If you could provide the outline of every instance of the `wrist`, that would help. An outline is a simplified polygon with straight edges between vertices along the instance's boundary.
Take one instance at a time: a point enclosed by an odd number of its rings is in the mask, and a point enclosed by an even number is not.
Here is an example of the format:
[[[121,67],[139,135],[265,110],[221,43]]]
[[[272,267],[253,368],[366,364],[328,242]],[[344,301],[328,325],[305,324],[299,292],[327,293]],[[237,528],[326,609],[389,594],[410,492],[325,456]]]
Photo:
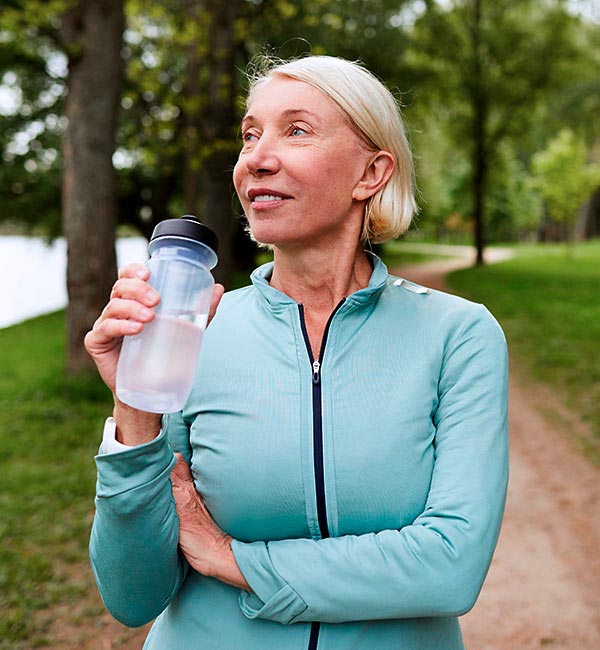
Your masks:
[[[237,564],[231,545],[233,538],[224,533],[216,543],[216,550],[208,564],[207,570],[204,574],[236,587],[248,591],[252,591],[240,570]]]
[[[116,424],[116,440],[126,445],[134,446],[147,443],[157,437],[160,432],[162,419],[162,415],[138,410],[122,402],[115,395],[114,400],[113,418]]]

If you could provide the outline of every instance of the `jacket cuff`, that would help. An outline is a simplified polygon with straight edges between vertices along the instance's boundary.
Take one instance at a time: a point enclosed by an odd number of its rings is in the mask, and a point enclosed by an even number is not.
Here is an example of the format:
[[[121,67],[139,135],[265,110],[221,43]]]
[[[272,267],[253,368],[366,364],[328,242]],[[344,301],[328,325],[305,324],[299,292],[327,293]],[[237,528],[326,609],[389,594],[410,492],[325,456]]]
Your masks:
[[[307,604],[300,596],[276,571],[271,561],[267,546],[264,542],[243,543],[233,539],[231,546],[236,561],[241,572],[253,591],[253,593],[242,591],[239,597],[239,604],[243,614],[250,619],[260,618],[274,621],[283,624],[293,623],[307,608]]]
[[[175,465],[175,459],[163,428],[158,436],[148,443],[130,447],[115,453],[99,453],[95,458],[97,469],[97,498],[112,497],[153,482],[159,477],[169,471]]]

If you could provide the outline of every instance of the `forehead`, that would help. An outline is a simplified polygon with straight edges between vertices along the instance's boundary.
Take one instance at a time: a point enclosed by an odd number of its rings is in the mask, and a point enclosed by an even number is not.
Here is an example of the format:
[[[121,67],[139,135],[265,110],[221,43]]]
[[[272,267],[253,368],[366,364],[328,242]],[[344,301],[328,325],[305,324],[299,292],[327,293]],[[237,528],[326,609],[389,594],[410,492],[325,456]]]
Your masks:
[[[323,121],[346,122],[340,110],[324,92],[305,82],[281,75],[274,75],[264,81],[260,82],[252,91],[249,97],[247,112],[244,119],[251,118],[259,119],[274,116],[296,114],[303,112],[311,113],[314,117]]]

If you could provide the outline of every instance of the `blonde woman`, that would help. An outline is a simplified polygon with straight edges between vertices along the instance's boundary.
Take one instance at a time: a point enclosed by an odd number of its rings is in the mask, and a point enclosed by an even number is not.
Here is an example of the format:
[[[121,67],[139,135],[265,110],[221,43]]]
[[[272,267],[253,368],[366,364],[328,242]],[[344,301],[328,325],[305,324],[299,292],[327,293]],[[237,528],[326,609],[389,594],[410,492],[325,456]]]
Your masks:
[[[225,294],[206,334],[195,385],[183,412],[162,417],[133,410],[117,400],[98,457],[97,511],[91,541],[92,564],[106,605],[116,618],[133,627],[155,619],[145,649],[375,649],[452,650],[464,648],[457,617],[469,610],[479,594],[499,534],[507,483],[507,358],[504,336],[485,307],[390,276],[384,264],[364,247],[399,236],[408,228],[414,209],[411,157],[395,99],[373,75],[355,63],[329,57],[309,57],[275,65],[253,80],[242,125],[242,147],[233,179],[254,240],[273,249],[274,261],[253,271],[251,286]],[[149,322],[159,298],[147,285],[145,268],[134,265],[123,269],[110,302],[85,342],[112,392],[120,341]],[[221,296],[221,287],[214,294],[213,309]]]

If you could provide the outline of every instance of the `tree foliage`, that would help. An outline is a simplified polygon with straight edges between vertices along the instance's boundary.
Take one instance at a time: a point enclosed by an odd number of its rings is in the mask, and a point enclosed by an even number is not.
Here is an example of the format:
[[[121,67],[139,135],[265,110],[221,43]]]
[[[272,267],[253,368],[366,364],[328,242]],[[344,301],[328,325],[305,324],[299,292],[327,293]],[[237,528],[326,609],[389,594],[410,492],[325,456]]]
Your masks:
[[[483,159],[484,239],[493,239],[516,230],[521,222],[512,212],[520,183],[509,181],[510,174],[527,169],[532,155],[564,126],[570,126],[591,146],[600,136],[597,116],[600,109],[600,38],[598,25],[568,13],[568,5],[558,0],[455,0],[451,2],[383,0],[231,0],[236,12],[231,25],[235,40],[233,82],[237,111],[224,146],[234,155],[238,146],[236,130],[245,89],[243,72],[250,57],[265,50],[282,57],[326,53],[364,61],[401,98],[415,152],[422,206],[421,227],[436,223],[442,226],[449,216],[460,214],[463,224],[471,224],[474,213],[475,171]],[[129,224],[148,236],[157,220],[201,208],[207,182],[201,173],[213,150],[201,128],[206,115],[210,78],[209,24],[215,7],[206,0],[168,0],[160,3],[126,0],[127,23],[122,50],[124,78],[114,163],[117,170],[119,223]],[[0,15],[0,151],[3,158],[0,183],[8,202],[0,217],[28,224],[41,223],[52,235],[60,233],[60,143],[64,128],[66,56],[57,38],[60,17],[70,0],[12,0],[4,3]],[[248,265],[248,246],[239,246],[241,226],[240,210],[229,186],[225,200],[237,223],[235,257]],[[476,4],[479,8],[479,23],[475,19]]]
[[[600,164],[589,162],[587,148],[583,139],[576,136],[570,128],[564,128],[552,139],[544,150],[535,154],[532,163],[534,183],[543,198],[550,216],[557,222],[565,224],[567,232],[568,240],[572,240],[578,211],[582,204],[600,184]]]
[[[486,239],[491,193],[491,180],[503,162],[499,154],[505,144],[528,139],[528,134],[539,117],[541,106],[569,82],[573,60],[582,58],[577,38],[578,21],[568,13],[561,2],[540,3],[530,0],[457,0],[451,3],[426,2],[426,9],[415,23],[407,59],[414,69],[422,74],[419,92],[422,107],[435,110],[436,117],[444,124],[448,148],[460,148],[467,153],[469,160],[471,206],[467,213],[473,220],[479,261]]]

